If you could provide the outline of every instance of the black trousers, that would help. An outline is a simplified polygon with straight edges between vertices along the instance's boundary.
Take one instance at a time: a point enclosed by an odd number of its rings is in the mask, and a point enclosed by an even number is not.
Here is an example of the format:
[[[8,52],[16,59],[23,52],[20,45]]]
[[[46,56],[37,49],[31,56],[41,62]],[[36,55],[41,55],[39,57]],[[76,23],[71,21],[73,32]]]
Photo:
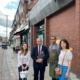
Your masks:
[[[19,80],[28,80],[24,78],[25,79],[21,79],[20,76],[20,72],[22,71],[22,67],[20,67],[22,66],[18,67],[19,76]],[[24,68],[26,65],[27,64],[23,64]],[[30,68],[28,67],[26,70],[28,70]]]
[[[38,80],[38,77],[40,71],[40,80],[44,80],[45,67],[41,68],[34,68],[34,80]]]
[[[52,80],[60,80],[58,79],[52,78]]]
[[[15,51],[15,47],[13,47],[13,51]]]

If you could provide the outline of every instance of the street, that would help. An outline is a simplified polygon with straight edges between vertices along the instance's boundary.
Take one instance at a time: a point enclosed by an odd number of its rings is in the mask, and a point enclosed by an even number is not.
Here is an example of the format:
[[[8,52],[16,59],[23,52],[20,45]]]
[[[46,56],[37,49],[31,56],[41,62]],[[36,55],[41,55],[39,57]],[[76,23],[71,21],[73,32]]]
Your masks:
[[[3,64],[2,64],[3,67],[2,67],[2,77],[1,77],[1,74],[0,74],[0,80],[1,80],[1,78],[2,78],[2,80],[18,80],[18,69],[17,69],[17,53],[13,53],[12,49],[9,46],[7,50],[5,49],[5,50],[3,50],[0,48],[0,54],[2,53],[3,54]],[[30,62],[29,75],[28,75],[28,80],[33,80],[33,66],[32,66],[33,64],[32,64],[32,58]],[[51,78],[49,77],[49,67],[46,68],[45,76],[46,80],[51,80]],[[1,69],[1,66],[0,66]],[[2,51],[2,52],[1,51]],[[1,56],[0,56],[1,57]],[[0,58],[1,59],[1,58]]]

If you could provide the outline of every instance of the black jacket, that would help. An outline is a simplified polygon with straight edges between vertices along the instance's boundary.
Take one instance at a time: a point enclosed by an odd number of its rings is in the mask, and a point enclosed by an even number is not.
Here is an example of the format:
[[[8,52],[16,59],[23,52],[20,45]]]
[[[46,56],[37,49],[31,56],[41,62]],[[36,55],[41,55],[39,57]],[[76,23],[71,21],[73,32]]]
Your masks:
[[[49,57],[49,53],[47,47],[46,48],[43,44],[42,46],[42,50],[45,54],[45,58],[44,56],[43,61],[42,63],[38,63],[36,62],[38,54],[38,46],[37,46],[33,48],[31,56],[33,60],[33,67],[36,68],[42,67],[40,68],[48,66],[47,65],[47,60]]]

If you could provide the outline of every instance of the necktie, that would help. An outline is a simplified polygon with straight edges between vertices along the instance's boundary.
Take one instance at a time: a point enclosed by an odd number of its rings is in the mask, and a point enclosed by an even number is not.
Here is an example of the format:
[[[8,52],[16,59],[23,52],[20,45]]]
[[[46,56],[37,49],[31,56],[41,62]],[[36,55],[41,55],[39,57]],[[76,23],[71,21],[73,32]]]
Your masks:
[[[40,45],[39,48],[38,54],[40,54]]]

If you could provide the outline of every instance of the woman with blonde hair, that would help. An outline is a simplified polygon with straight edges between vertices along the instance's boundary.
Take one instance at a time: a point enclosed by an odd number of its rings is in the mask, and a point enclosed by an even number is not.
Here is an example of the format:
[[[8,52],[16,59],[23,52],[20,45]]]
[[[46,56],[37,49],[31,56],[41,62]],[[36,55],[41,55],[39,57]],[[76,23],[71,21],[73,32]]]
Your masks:
[[[24,42],[21,46],[21,48],[19,52],[18,53],[18,66],[19,76],[19,80],[27,80],[27,78],[25,79],[21,79],[20,74],[21,71],[24,71],[29,69],[30,57],[30,51],[28,51],[28,44]]]

